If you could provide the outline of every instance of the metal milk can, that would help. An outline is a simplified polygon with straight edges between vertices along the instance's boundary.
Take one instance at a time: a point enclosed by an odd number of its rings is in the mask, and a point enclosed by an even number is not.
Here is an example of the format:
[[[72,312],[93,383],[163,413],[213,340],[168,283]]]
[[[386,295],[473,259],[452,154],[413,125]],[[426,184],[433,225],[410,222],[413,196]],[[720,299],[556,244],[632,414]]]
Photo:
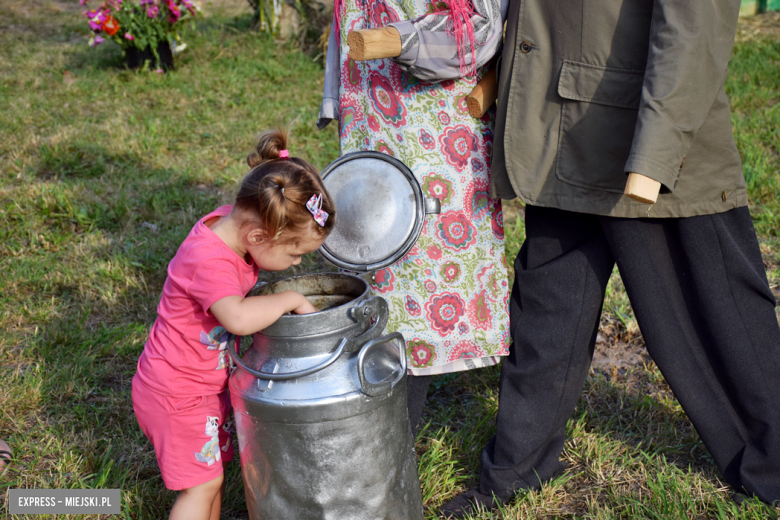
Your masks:
[[[250,518],[256,520],[423,520],[423,514],[416,459],[406,408],[406,361],[404,340],[398,332],[382,336],[389,314],[385,299],[370,296],[368,284],[361,278],[345,274],[328,273],[297,276],[255,287],[249,295],[271,294],[292,289],[305,295],[321,312],[305,315],[286,315],[264,330],[254,334],[252,348],[241,358],[235,351],[235,341],[228,341],[228,352],[238,366],[230,376],[229,387],[237,428],[241,463]]]

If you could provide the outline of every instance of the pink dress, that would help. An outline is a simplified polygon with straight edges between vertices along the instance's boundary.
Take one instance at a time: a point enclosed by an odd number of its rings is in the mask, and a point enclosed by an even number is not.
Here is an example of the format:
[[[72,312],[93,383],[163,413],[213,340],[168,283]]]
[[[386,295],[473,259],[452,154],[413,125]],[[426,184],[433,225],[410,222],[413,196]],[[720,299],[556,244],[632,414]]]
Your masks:
[[[214,479],[222,473],[222,461],[230,461],[234,455],[231,439],[230,403],[227,391],[228,375],[227,332],[209,311],[212,304],[225,297],[235,295],[244,296],[256,282],[259,268],[253,263],[248,263],[227,246],[204,222],[230,214],[232,206],[223,206],[201,219],[193,228],[168,266],[168,277],[165,282],[156,320],[138,363],[137,372],[133,379],[132,395],[135,413],[140,426],[153,445],[165,484],[170,489],[185,489]]]
[[[493,365],[508,353],[509,331],[508,299],[509,289],[501,201],[489,196],[489,171],[492,149],[494,111],[479,120],[469,116],[465,99],[480,77],[450,79],[437,83],[423,81],[408,72],[425,73],[447,61],[450,71],[458,68],[458,55],[453,49],[441,51],[449,36],[437,29],[438,18],[427,16],[433,4],[423,0],[346,0],[341,11],[337,108],[341,154],[364,150],[376,150],[398,158],[412,170],[426,195],[441,200],[441,215],[428,217],[419,240],[403,259],[377,273],[373,291],[387,299],[391,307],[387,331],[400,331],[406,340],[408,364],[412,375],[432,375]],[[347,35],[352,30],[390,25],[398,27],[405,48],[400,58],[355,62],[348,55]],[[485,16],[474,28],[500,34],[501,21],[497,2],[484,4]],[[326,77],[326,92],[320,121],[328,120],[328,105],[335,105],[336,99],[327,97],[330,82]],[[332,68],[330,48],[326,75]],[[435,50],[443,52],[447,59],[438,59]],[[415,42],[429,41],[428,48]],[[330,45],[339,46],[333,37]]]

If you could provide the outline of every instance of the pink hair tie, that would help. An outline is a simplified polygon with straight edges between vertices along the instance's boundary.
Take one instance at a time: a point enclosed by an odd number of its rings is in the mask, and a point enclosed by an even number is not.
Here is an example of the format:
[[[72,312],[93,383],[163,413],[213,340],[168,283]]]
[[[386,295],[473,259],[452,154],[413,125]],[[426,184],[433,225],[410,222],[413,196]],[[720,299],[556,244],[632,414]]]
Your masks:
[[[286,159],[289,157],[289,153],[287,149],[286,149],[279,151],[279,158],[282,159]]]

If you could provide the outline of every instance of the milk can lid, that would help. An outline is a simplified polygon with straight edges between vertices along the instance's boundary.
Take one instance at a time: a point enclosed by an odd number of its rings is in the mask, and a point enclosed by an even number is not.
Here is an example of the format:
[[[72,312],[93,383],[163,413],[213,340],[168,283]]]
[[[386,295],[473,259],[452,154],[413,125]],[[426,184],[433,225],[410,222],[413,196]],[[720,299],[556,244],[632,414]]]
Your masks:
[[[326,167],[321,174],[325,185],[336,205],[337,219],[333,230],[319,250],[328,261],[341,268],[359,272],[369,272],[378,270],[392,264],[404,256],[415,244],[422,229],[426,213],[440,213],[439,199],[426,199],[420,186],[410,169],[400,161],[383,153],[372,151],[362,151],[344,155]]]

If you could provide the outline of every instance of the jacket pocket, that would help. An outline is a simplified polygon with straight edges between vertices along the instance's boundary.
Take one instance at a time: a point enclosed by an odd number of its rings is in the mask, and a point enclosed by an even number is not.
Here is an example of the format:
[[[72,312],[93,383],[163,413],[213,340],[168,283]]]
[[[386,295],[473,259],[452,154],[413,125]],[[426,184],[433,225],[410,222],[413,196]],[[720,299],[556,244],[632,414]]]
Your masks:
[[[641,98],[644,71],[628,70],[594,66],[564,60],[558,86],[558,94],[563,98],[556,168],[556,175],[563,182],[582,187],[620,193],[624,191],[626,177],[624,167],[630,152]]]

